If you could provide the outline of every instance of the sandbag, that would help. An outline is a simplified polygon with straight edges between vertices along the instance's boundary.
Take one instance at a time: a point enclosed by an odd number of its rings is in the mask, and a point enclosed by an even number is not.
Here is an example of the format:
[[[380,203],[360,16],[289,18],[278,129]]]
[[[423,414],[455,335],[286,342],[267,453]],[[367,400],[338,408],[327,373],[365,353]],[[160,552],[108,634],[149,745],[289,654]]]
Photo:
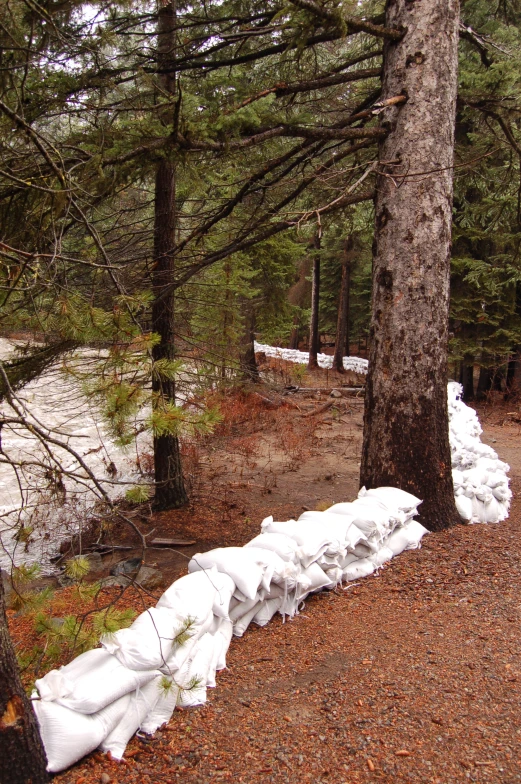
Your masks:
[[[187,660],[191,657],[195,647],[201,637],[209,631],[213,626],[215,617],[211,611],[205,620],[194,619],[186,619],[192,623],[186,630],[187,639],[180,643],[175,643],[165,665],[159,668],[161,672],[169,676],[175,676],[176,672],[181,669]],[[182,632],[186,622],[177,631]]]
[[[35,685],[43,701],[55,701],[64,707],[85,714],[96,713],[122,696],[130,692],[143,687],[158,675],[157,670],[137,671],[129,669],[119,662],[117,658],[102,648],[83,653],[67,665],[57,670],[52,670],[41,679],[36,680]]]
[[[472,517],[472,503],[471,498],[464,495],[458,495],[455,499],[456,507],[458,512],[460,516],[463,520],[470,521]]]
[[[141,723],[139,729],[146,734],[153,735],[158,728],[169,722],[177,704],[179,693],[179,689],[173,680],[170,680],[170,684],[167,690],[164,683],[160,681],[159,688],[159,697],[154,707],[150,710]]]
[[[412,494],[398,488],[389,486],[384,486],[368,490],[364,487],[358,492],[358,497],[372,497],[376,498],[382,502],[390,509],[394,507],[406,512],[410,512],[416,509],[423,502]]]
[[[301,565],[305,568],[311,564],[327,550],[338,550],[342,549],[342,544],[336,539],[332,539],[328,532],[321,531],[313,522],[304,520],[300,521],[291,520],[286,522],[276,522],[271,518],[267,518],[262,524],[262,528],[263,532],[274,533],[282,533],[289,536],[295,540],[300,547],[302,555]]]
[[[171,653],[177,631],[182,625],[184,619],[168,607],[152,607],[141,614],[132,624],[129,628],[122,629],[114,633],[102,635],[101,642],[107,651],[115,656],[126,667],[133,670],[150,670],[157,669],[165,665]]]
[[[160,697],[162,676],[158,676],[142,688],[135,691],[131,696],[126,710],[120,721],[104,739],[100,744],[101,751],[111,752],[112,757],[117,760],[122,759],[128,742],[139,728],[147,715],[152,712]]]
[[[237,599],[232,599],[231,603],[231,607],[229,615],[229,619],[234,623],[235,623],[259,603],[259,597],[258,595],[252,599],[247,599],[244,601],[240,601]]]
[[[304,570],[299,578],[299,584],[297,591],[299,598],[303,598],[310,593],[317,591],[330,585],[331,581],[329,577],[325,573],[317,563],[312,563]],[[301,579],[305,577],[305,582]]]
[[[350,564],[345,568],[343,570],[343,578],[346,582],[357,580],[370,575],[374,572],[376,567],[369,557],[368,558],[364,558]]]
[[[299,546],[293,538],[284,534],[274,533],[262,533],[246,544],[245,547],[256,547],[274,551],[284,560],[296,563],[300,563],[301,554]]]
[[[393,558],[393,552],[390,548],[386,546],[382,546],[378,551],[369,556],[370,560],[372,561],[376,568],[378,568],[382,566]]]
[[[273,599],[269,599],[263,602],[260,608],[253,618],[253,622],[260,626],[265,626],[282,607],[283,603],[283,597],[278,597]]]
[[[190,573],[176,580],[163,594],[157,603],[156,607],[169,607],[175,611],[194,618],[206,618],[210,612],[221,617],[226,617],[228,610],[229,601],[235,589],[235,584],[229,575],[221,573],[215,567],[201,570],[189,569]]]
[[[261,608],[265,602],[259,601],[245,613],[234,623],[233,630],[233,635],[237,637],[242,637],[254,617]]]
[[[105,738],[122,719],[127,712],[131,696],[127,694],[114,701],[98,712],[89,714],[80,713],[65,707],[53,701],[38,699],[35,691],[32,701],[47,759],[47,772],[56,773],[67,768],[99,746]]]
[[[221,637],[221,645],[216,648],[215,669],[218,671],[226,668],[226,656],[233,634],[233,625],[231,621],[227,620],[223,620],[223,621],[215,635],[217,642]]]
[[[249,548],[229,547],[227,548],[217,548],[203,554],[196,554],[189,563],[188,569],[191,573],[204,569],[208,569],[214,566],[218,571],[230,576],[237,587],[246,598],[254,598],[262,582],[267,567],[258,564],[253,554],[249,556]]]

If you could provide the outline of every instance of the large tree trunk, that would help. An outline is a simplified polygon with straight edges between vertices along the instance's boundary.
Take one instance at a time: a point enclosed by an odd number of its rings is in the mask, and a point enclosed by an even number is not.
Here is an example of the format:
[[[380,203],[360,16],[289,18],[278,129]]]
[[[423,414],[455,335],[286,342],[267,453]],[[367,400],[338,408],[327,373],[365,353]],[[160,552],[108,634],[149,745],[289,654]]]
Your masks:
[[[42,784],[49,781],[46,769],[46,757],[38,729],[37,721],[30,702],[26,695],[19,676],[15,654],[10,639],[5,611],[3,582],[0,574],[0,784]]]
[[[421,498],[420,521],[433,531],[453,526],[459,519],[454,500],[448,430],[447,391],[447,363],[453,155],[455,106],[457,84],[458,0],[388,0],[386,12],[386,26],[405,29],[405,35],[399,42],[386,42],[384,50],[383,99],[406,94],[407,102],[385,109],[382,125],[390,130],[379,150],[380,169],[376,189],[372,311],[369,368],[366,390],[361,484],[371,487],[390,485],[408,490]]]
[[[320,285],[320,256],[318,251],[320,250],[320,237],[317,235],[314,239],[314,247],[312,279],[311,310],[308,369],[314,369],[318,367],[317,356],[319,352],[319,307]]]
[[[346,340],[347,342],[347,354],[349,354],[349,302],[350,288],[351,266],[351,253],[353,246],[353,240],[350,236],[344,243],[344,251],[342,261],[342,268],[341,287],[338,306],[337,324],[336,331],[335,348],[332,365],[332,369],[340,373],[344,373],[343,358],[346,353]]]
[[[174,305],[174,291],[170,288],[174,277],[174,254],[176,216],[175,199],[175,166],[170,162],[164,160],[159,163],[156,171],[155,192],[154,241],[154,259],[153,284],[154,300],[152,310],[152,330],[160,336],[160,341],[153,349],[153,361],[175,360]],[[174,433],[154,436],[154,462],[156,487],[154,505],[159,510],[178,508],[186,504],[188,500],[183,480],[179,440]],[[158,27],[158,63],[164,67],[175,54],[175,6],[172,1],[159,8]],[[155,405],[175,405],[175,382],[171,379],[154,374],[152,383]],[[175,91],[175,73],[161,75],[162,87],[173,95]]]

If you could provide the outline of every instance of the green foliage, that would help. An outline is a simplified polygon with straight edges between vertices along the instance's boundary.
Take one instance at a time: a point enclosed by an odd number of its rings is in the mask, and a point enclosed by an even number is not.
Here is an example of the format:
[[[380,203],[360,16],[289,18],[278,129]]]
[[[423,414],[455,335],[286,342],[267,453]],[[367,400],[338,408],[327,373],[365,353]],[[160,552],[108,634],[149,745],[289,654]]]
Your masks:
[[[145,485],[140,485],[130,488],[126,491],[125,496],[126,500],[134,504],[139,504],[144,503],[149,500],[151,493],[151,488]]]
[[[83,556],[77,556],[74,558],[70,559],[65,562],[65,573],[68,578],[77,581],[82,581],[88,574],[90,570],[90,564],[88,559]]]

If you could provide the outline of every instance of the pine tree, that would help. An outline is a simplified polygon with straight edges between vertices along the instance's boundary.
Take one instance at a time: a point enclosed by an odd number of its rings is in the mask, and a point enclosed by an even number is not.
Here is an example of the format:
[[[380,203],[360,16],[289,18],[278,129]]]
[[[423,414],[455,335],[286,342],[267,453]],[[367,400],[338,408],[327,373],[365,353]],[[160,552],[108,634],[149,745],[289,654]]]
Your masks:
[[[375,207],[375,238],[370,360],[365,399],[364,433],[360,482],[370,488],[390,484],[412,492],[422,499],[421,520],[431,531],[449,527],[458,521],[452,482],[446,390],[447,370],[453,145],[457,83],[458,3],[454,0],[436,0],[428,5],[399,0],[387,6],[386,24],[406,31],[399,42],[386,43],[384,54],[383,97],[403,94],[405,102],[383,112],[383,123],[390,131],[380,146],[380,164]]]

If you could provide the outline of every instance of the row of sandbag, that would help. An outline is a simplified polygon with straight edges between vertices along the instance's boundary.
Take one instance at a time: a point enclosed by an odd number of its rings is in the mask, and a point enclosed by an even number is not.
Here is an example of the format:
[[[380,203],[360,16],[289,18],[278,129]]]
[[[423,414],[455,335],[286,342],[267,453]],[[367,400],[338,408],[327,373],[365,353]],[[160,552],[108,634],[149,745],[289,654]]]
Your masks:
[[[502,521],[508,517],[510,502],[512,495],[509,485],[508,473],[510,469],[508,464],[500,460],[494,449],[480,440],[482,430],[476,412],[461,400],[462,386],[455,382],[449,382],[448,389],[449,433],[452,457],[452,470],[456,504],[459,514],[465,521],[475,523],[492,523]]]
[[[270,517],[263,522],[261,534],[244,547],[220,548],[194,557],[189,565],[189,574],[174,582],[154,607],[141,614],[130,627],[102,638],[103,648],[87,652],[59,670],[53,670],[37,682],[34,703],[51,773],[62,770],[95,748],[111,752],[114,758],[121,758],[128,742],[137,729],[149,734],[168,721],[176,705],[197,705],[206,702],[206,688],[215,686],[215,672],[226,666],[226,654],[233,634],[241,636],[251,621],[264,626],[276,612],[292,617],[309,593],[368,575],[399,552],[417,546],[426,530],[413,519],[419,500],[393,487],[362,492],[355,502],[335,505],[326,512],[305,512],[299,521],[276,522]]]
[[[291,362],[301,364],[307,364],[309,360],[309,353],[294,349],[281,348],[255,342],[254,347],[256,353],[262,352],[269,357],[282,359]],[[367,374],[368,360],[358,357],[343,357],[343,363],[344,369],[360,374]],[[333,362],[333,356],[321,353],[317,353],[317,360],[319,367],[326,369],[331,369]]]

